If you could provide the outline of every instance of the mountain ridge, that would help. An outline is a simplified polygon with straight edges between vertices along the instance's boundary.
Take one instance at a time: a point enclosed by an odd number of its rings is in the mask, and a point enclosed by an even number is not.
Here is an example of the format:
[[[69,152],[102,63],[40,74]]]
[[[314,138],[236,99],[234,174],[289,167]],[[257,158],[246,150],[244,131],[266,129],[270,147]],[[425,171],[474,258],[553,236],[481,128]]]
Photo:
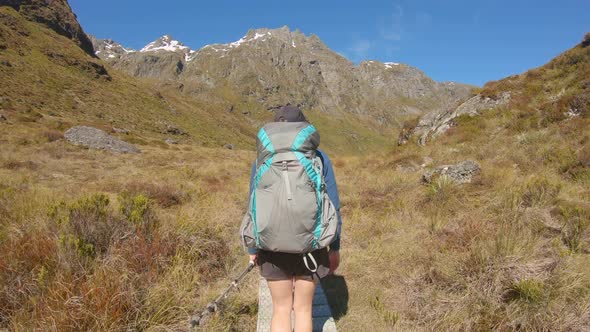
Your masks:
[[[363,61],[357,65],[328,48],[315,34],[307,36],[298,30],[291,31],[287,25],[276,29],[263,28],[251,29],[239,40],[225,44],[217,43],[205,45],[197,50],[186,48],[180,41],[172,41],[183,47],[175,49],[161,49],[157,52],[151,51],[149,45],[160,43],[164,38],[173,39],[166,35],[155,40],[138,52],[101,53],[97,55],[115,67],[133,76],[153,78],[157,80],[182,82],[184,92],[199,95],[229,86],[235,93],[235,98],[257,102],[270,107],[288,102],[330,113],[349,112],[359,114],[368,114],[381,123],[395,124],[400,122],[399,117],[424,113],[439,107],[445,108],[469,97],[472,86],[454,82],[435,82],[419,69],[408,65],[391,62],[382,63],[374,60]],[[93,38],[95,49],[104,50],[105,40]]]

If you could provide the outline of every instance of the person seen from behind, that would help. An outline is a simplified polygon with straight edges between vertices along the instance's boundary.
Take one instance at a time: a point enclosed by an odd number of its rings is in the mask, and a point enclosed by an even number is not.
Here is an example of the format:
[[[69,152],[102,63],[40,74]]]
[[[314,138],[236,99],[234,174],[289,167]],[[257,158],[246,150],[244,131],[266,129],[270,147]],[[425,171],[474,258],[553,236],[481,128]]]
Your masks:
[[[312,303],[316,285],[320,279],[334,272],[340,264],[340,243],[341,223],[339,195],[332,165],[326,153],[319,149],[319,134],[297,106],[287,105],[276,111],[274,121],[265,125],[257,135],[257,157],[251,172],[249,207],[240,229],[242,241],[248,249],[249,259],[259,265],[260,275],[266,279],[271,294],[273,309],[271,324],[271,332],[291,331],[291,311],[294,311],[294,332],[312,332]]]

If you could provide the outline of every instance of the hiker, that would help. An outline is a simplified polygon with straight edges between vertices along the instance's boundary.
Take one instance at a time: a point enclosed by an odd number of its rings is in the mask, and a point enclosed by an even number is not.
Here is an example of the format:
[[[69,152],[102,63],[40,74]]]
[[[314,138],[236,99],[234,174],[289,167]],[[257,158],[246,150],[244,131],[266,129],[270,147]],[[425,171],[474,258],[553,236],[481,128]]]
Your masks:
[[[271,331],[291,331],[291,310],[295,311],[295,332],[312,331],[312,301],[318,280],[337,270],[340,260],[339,254],[341,222],[339,196],[332,166],[328,156],[317,148],[319,144],[319,133],[307,120],[302,111],[295,106],[287,105],[276,111],[274,121],[264,126],[258,134],[258,155],[251,172],[249,209],[241,228],[242,240],[248,248],[249,258],[259,266],[260,273],[267,281],[273,304]]]

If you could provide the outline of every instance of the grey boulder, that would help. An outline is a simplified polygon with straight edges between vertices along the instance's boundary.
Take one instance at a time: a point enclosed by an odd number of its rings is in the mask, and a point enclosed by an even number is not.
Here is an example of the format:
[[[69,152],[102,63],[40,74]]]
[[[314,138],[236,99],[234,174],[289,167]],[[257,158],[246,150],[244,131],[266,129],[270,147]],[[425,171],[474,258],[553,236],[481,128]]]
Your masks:
[[[112,136],[101,130],[96,128],[85,126],[76,126],[67,130],[64,134],[64,136],[68,142],[77,145],[82,145],[94,149],[101,149],[124,153],[139,153],[142,151],[130,144]]]
[[[422,175],[422,182],[429,184],[433,182],[437,178],[443,176],[447,176],[451,180],[456,183],[461,184],[466,183],[470,183],[472,179],[475,175],[479,174],[480,170],[480,166],[476,162],[468,160],[461,163],[453,165],[445,165],[439,166],[431,170],[429,170]]]

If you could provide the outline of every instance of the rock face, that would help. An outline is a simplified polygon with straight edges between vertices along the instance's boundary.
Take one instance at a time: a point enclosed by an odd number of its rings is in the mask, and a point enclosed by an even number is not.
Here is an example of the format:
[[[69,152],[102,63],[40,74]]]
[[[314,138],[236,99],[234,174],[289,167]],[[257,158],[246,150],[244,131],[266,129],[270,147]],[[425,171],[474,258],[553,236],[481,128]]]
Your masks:
[[[139,149],[132,145],[107,134],[106,132],[96,128],[84,126],[76,126],[71,128],[64,133],[64,136],[68,142],[77,145],[82,145],[94,149],[102,149],[125,153],[141,153]]]
[[[423,116],[419,121],[417,125],[412,132],[412,135],[418,135],[420,144],[425,144],[429,138],[433,138],[442,134],[448,130],[452,125],[452,120],[459,116],[466,114],[472,116],[479,115],[480,111],[493,109],[506,104],[510,101],[510,92],[504,92],[499,97],[494,99],[477,95],[471,98],[454,109],[428,113]]]
[[[431,183],[437,178],[441,176],[446,176],[454,182],[460,184],[466,183],[470,183],[473,176],[477,175],[480,171],[480,167],[477,163],[473,161],[468,160],[461,163],[453,165],[447,165],[439,166],[434,169],[430,170],[426,172],[422,175],[422,181],[425,183]]]
[[[112,59],[119,58],[124,55],[128,53],[135,52],[135,50],[127,49],[120,44],[116,42],[111,39],[98,39],[90,34],[89,37],[93,45],[96,55],[100,58],[107,61]]]
[[[44,24],[59,34],[71,39],[77,43],[85,52],[94,57],[95,57],[93,46],[91,41],[78,22],[76,17],[66,0],[0,0],[0,6],[9,6],[20,12],[23,16],[32,21]]]
[[[157,78],[163,81],[176,80],[181,84],[185,93],[211,98],[213,91],[231,91],[232,96],[263,104],[266,108],[291,103],[306,108],[312,108],[327,112],[349,112],[369,115],[381,122],[395,122],[400,115],[409,114],[418,115],[436,108],[455,104],[467,98],[472,87],[460,84],[435,82],[418,69],[403,64],[366,61],[357,66],[331,50],[315,35],[307,36],[298,31],[291,31],[287,26],[277,29],[261,29],[251,30],[239,40],[231,43],[207,45],[198,50],[191,50],[169,36],[164,36],[138,51],[128,50],[110,40],[95,40],[95,46],[99,56],[117,68],[133,76]],[[112,52],[105,52],[107,48]]]

